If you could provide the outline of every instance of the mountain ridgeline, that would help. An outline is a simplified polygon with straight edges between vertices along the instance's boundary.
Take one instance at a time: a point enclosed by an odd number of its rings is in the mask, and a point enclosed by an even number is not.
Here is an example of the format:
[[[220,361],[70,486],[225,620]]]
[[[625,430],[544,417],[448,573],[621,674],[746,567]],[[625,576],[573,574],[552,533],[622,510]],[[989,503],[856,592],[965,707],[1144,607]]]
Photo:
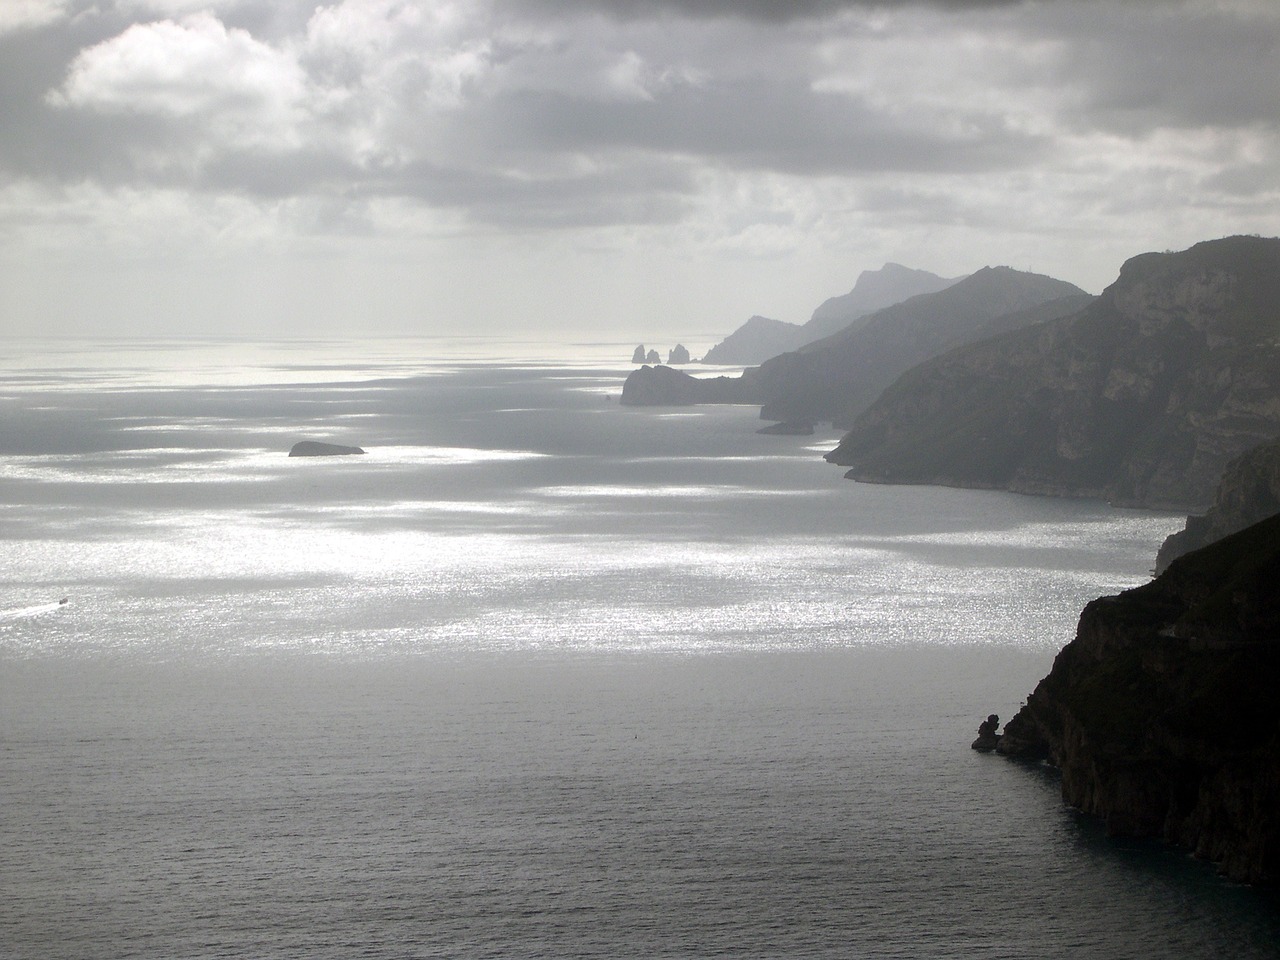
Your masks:
[[[653,366],[633,372],[624,384],[622,403],[630,405],[662,405],[696,403],[759,403],[763,419],[796,423],[830,421],[844,427],[887,386],[908,368],[959,344],[1074,312],[1092,298],[1069,283],[1004,267],[989,267],[933,293],[917,295],[853,321],[838,333],[777,356],[735,378],[675,377]],[[772,322],[755,317],[753,323],[767,332]]]
[[[1179,253],[1147,254],[1128,260],[1116,281],[1082,311],[955,349],[909,370],[864,411],[827,460],[851,468],[847,475],[857,480],[1001,488],[1023,492],[1104,498],[1119,504],[1198,510],[1208,503],[1229,460],[1280,434],[1280,239],[1235,237],[1202,243]]]
[[[762,419],[780,421],[827,421],[845,427],[903,372],[958,345],[1005,330],[1036,323],[1077,310],[1090,298],[1082,290],[1064,281],[1002,267],[987,267],[937,293],[920,295],[878,311],[844,331],[768,361],[759,367],[758,387],[762,397]]]
[[[888,262],[880,270],[862,271],[850,293],[828,299],[818,306],[807,323],[799,325],[759,316],[752,317],[741,327],[709,351],[703,359],[704,363],[730,365],[755,365],[775,356],[841,331],[874,312],[918,295],[936,292],[954,284],[958,280],[943,278],[927,271],[914,269]]]

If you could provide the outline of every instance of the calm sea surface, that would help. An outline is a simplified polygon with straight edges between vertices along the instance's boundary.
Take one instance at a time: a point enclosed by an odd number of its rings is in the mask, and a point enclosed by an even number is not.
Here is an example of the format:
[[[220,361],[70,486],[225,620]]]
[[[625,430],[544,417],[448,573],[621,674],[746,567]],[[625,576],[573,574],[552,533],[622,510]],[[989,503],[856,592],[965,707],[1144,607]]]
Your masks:
[[[525,958],[532,957],[1239,958],[1280,956],[1280,913],[1273,896],[1222,882],[1208,866],[1155,844],[1117,842],[1062,805],[1052,772],[970,752],[977,724],[989,711],[1010,717],[1071,635],[1084,602],[1146,581],[1156,547],[1180,517],[999,493],[851,484],[820,458],[837,436],[761,437],[754,407],[629,410],[616,403],[632,346],[390,340],[365,343],[16,343],[0,372],[0,958]],[[305,437],[364,446],[366,457],[292,460],[284,452]]]

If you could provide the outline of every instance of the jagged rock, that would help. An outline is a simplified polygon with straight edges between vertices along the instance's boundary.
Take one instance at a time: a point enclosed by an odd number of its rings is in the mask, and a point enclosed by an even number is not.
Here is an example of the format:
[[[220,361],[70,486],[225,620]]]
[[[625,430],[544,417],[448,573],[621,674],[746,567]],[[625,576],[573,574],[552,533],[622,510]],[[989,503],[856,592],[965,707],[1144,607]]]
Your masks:
[[[633,363],[641,364],[645,362],[646,358],[646,352],[643,344],[637,346],[633,353],[632,360]]]
[[[1157,556],[1156,573],[1162,573],[1174,559],[1280,512],[1280,441],[1257,446],[1229,464],[1208,513],[1200,516],[1189,516],[1185,528],[1166,539]]]
[[[1280,435],[1280,239],[1235,237],[1200,244],[1179,253],[1141,255],[1126,262],[1118,278],[1095,302],[1072,315],[1005,334],[948,353],[907,372],[864,412],[828,459],[852,468],[847,476],[858,480],[1004,488],[1020,492],[1103,498],[1117,504],[1203,510],[1228,462],[1249,448]]]
[[[1081,616],[1075,639],[1059,653],[1051,670],[1008,724],[996,749],[1006,756],[1051,762],[1061,770],[1063,797],[1068,804],[1105,820],[1110,834],[1161,837],[1216,863],[1231,879],[1255,883],[1280,882],[1280,731],[1274,693],[1280,686],[1280,518],[1275,516],[1174,561],[1161,576],[1141,587],[1090,603]]]
[[[315,457],[361,455],[367,452],[358,446],[348,446],[316,441],[300,441],[291,448],[288,457]]]
[[[999,725],[999,717],[995,714],[991,714],[979,725],[977,737],[971,745],[971,749],[983,752],[993,752],[1000,743],[1001,737],[997,732]]]
[[[690,354],[686,347],[682,344],[678,344],[669,351],[668,364],[688,364],[690,361]]]
[[[650,349],[645,356],[645,362],[651,364],[660,364],[661,361],[660,356],[656,349]]]

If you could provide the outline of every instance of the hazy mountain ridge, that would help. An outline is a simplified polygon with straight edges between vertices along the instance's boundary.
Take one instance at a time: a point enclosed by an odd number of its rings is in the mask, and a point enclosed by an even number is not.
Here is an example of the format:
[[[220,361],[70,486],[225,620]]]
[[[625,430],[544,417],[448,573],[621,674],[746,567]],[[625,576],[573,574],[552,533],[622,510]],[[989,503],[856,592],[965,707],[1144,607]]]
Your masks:
[[[756,315],[752,317],[722,341],[711,348],[702,359],[701,363],[731,365],[755,365],[768,358],[795,348],[804,342],[803,333],[804,328],[800,325]]]
[[[847,475],[858,480],[1005,488],[1022,492],[1101,497],[1124,504],[1193,509],[1207,504],[1228,460],[1280,434],[1280,239],[1236,237],[1202,243],[1180,253],[1146,254],[1127,261],[1118,278],[1093,304],[1071,316],[960,348],[907,372],[864,412],[827,460],[854,468]]]
[[[858,325],[763,363],[759,370],[759,383],[763,398],[762,419],[784,421],[829,421],[845,427],[903,372],[921,362],[978,337],[997,318],[1008,317],[1011,324],[1041,322],[1041,315],[1023,316],[1024,311],[1067,296],[1088,296],[1076,286],[1056,279],[1002,267],[987,267],[938,292],[920,295],[875,312]]]
[[[838,332],[879,310],[917,295],[939,291],[957,282],[959,278],[947,279],[927,271],[910,268],[894,263],[886,263],[881,269],[862,271],[850,292],[827,299],[814,310],[810,320],[802,325],[756,316],[709,350],[702,362],[731,365],[756,365],[782,353],[798,349],[806,344]]]
[[[1217,863],[1232,880],[1268,883],[1280,881],[1280,823],[1272,813],[1280,807],[1280,719],[1273,697],[1280,677],[1280,515],[1174,561],[1160,577],[1141,587],[1092,602],[1081,615],[1076,638],[1060,652],[1051,669],[1006,728],[997,748],[1002,754],[1034,760],[1047,759],[1061,770],[1063,799],[1082,811],[1103,818],[1113,835],[1161,837]]]

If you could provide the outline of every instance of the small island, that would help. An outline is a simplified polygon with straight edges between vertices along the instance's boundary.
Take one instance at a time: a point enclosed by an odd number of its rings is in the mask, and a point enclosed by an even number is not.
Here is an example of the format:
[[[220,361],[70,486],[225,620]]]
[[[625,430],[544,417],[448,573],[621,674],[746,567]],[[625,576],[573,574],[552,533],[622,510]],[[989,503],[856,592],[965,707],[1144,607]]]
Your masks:
[[[306,440],[295,443],[288,453],[288,457],[321,457],[363,455],[367,451],[357,446],[349,446],[311,440]]]

